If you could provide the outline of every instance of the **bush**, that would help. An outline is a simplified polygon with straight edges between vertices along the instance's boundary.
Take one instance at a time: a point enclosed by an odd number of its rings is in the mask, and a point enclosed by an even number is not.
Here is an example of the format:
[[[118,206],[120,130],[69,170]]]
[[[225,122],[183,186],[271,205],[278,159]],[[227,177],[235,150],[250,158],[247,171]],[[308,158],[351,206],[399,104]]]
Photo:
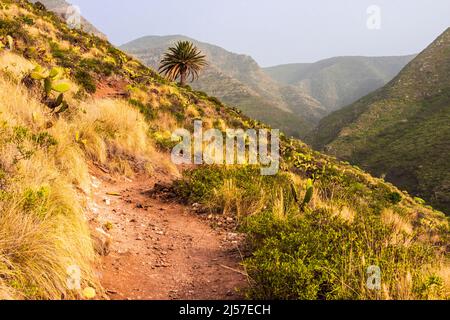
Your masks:
[[[435,262],[436,257],[431,248],[420,244],[392,244],[392,230],[381,222],[377,216],[368,216],[356,220],[353,224],[349,224],[325,210],[318,210],[285,221],[275,220],[271,212],[247,218],[244,229],[251,237],[254,250],[253,256],[245,261],[246,269],[252,280],[252,285],[248,293],[249,298],[256,299],[358,299],[391,298],[396,299],[422,297],[428,287],[422,285],[420,270],[424,265]],[[381,267],[383,291],[371,291],[366,288],[367,268],[372,265]],[[408,288],[400,288],[399,283],[402,283],[411,276],[411,283]]]
[[[291,181],[288,175],[282,174],[271,176],[262,176],[258,166],[240,166],[229,167],[219,166],[203,166],[202,168],[185,171],[183,179],[174,183],[175,191],[179,197],[188,203],[199,203],[214,213],[230,213],[238,216],[245,216],[257,213],[267,208],[271,208],[282,197],[283,211],[288,212],[298,211],[298,207],[294,200],[291,187]]]
[[[84,90],[89,93],[95,93],[97,89],[95,82],[92,76],[86,71],[85,71],[80,70],[76,72],[74,76],[77,83],[81,86],[82,86]]]
[[[400,193],[396,192],[392,192],[388,195],[388,199],[393,205],[400,203],[402,201],[402,197]]]

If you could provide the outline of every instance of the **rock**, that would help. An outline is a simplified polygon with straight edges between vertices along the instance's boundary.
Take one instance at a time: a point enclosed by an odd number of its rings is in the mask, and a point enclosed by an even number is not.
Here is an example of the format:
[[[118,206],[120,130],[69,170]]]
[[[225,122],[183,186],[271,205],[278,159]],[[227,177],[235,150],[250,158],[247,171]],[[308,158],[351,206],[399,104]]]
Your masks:
[[[96,253],[102,256],[107,256],[110,252],[112,241],[112,237],[101,228],[97,228],[91,232],[91,236],[93,241],[94,249]]]
[[[228,239],[234,239],[238,237],[238,234],[234,233],[228,233],[227,238]]]

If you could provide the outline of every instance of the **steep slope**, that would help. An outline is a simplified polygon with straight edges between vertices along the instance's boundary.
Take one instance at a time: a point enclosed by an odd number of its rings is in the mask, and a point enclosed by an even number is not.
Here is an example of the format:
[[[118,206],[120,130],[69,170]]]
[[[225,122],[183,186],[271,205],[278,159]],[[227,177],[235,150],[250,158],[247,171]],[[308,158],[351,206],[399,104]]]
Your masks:
[[[274,66],[263,70],[275,80],[285,85],[295,86],[316,99],[330,112],[335,111],[354,102],[364,96],[380,88],[385,85],[397,75],[415,56],[411,56],[387,57],[338,57],[324,60],[314,63],[307,63],[293,64]]]
[[[39,2],[43,4],[47,9],[59,15],[60,17],[65,18],[68,12],[68,8],[72,5],[70,3],[64,0],[30,0],[30,2],[35,3]],[[106,36],[87,20],[83,17],[81,17],[81,23],[84,31],[106,39]]]
[[[377,175],[385,175],[387,179],[423,198],[450,214],[450,37],[450,28],[443,34],[401,71],[399,75],[382,89],[335,113],[322,120],[315,132],[313,144],[318,148],[324,148],[329,152],[339,157],[360,165]]]
[[[117,49],[105,40],[79,30],[70,30],[58,16],[24,0],[3,0],[0,6],[0,299],[91,299],[95,288],[100,299],[105,295],[100,279],[121,281],[112,287],[125,290],[123,298],[138,299],[137,293],[129,288],[142,290],[142,284],[173,284],[170,280],[177,276],[182,286],[182,297],[221,297],[225,288],[234,287],[233,281],[241,282],[241,271],[252,282],[246,297],[259,299],[445,299],[450,297],[449,266],[448,265],[449,222],[442,213],[418,203],[405,192],[352,166],[312,150],[298,140],[280,137],[280,169],[274,176],[261,176],[261,165],[188,165],[188,169],[177,167],[169,160],[175,142],[170,137],[177,128],[193,129],[193,121],[201,119],[205,128],[216,128],[226,136],[226,129],[263,129],[265,126],[203,93],[183,88],[160,77],[153,71]],[[218,232],[225,232],[231,243],[238,243],[238,238],[247,241],[243,256],[247,274],[238,269],[239,277],[222,277],[221,280],[231,279],[214,296],[209,292],[222,282],[210,283],[204,287],[199,284],[219,279],[221,269],[235,273],[236,257],[226,256]],[[372,290],[367,287],[367,269],[375,264],[383,270],[382,290]],[[105,272],[110,272],[99,279],[99,273],[94,271],[95,262],[109,265]],[[151,268],[165,261],[175,264],[166,273]],[[68,89],[62,98],[69,108],[54,107],[60,99],[56,91]],[[155,252],[174,239],[174,252]],[[194,284],[195,295],[188,296],[192,290],[191,279],[200,279],[201,283]],[[178,272],[182,268],[188,277],[185,283]],[[128,268],[116,278],[114,269]],[[121,251],[138,242],[133,251]],[[115,243],[111,233],[125,242]],[[151,186],[160,179],[168,184]],[[145,297],[155,297],[148,287]],[[211,256],[211,266],[202,266]],[[234,263],[223,267],[214,263]]]
[[[163,53],[178,40],[188,40],[196,44],[206,55],[210,65],[203,73],[199,80],[191,84],[194,88],[204,91],[211,95],[216,96],[225,102],[236,106],[248,115],[285,131],[288,135],[303,136],[313,127],[324,114],[324,110],[318,101],[292,86],[281,86],[266,75],[254,60],[248,56],[231,53],[217,46],[205,43],[180,35],[173,36],[152,36],[144,37],[123,45],[121,49],[133,55],[152,68],[157,69]]]

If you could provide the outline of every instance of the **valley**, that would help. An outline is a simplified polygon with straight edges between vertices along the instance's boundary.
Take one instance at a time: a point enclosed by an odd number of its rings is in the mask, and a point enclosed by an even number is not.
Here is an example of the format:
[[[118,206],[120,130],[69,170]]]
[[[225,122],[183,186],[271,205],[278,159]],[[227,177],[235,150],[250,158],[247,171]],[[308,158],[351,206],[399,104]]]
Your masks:
[[[183,36],[147,36],[117,48],[92,23],[82,18],[83,28],[70,28],[64,16],[68,3],[61,0],[1,0],[0,13],[0,300],[268,300],[446,300],[450,299],[449,225],[450,185],[450,32],[448,28],[418,55],[381,57],[338,57],[311,63],[262,68],[253,58]],[[185,133],[195,132],[196,120],[223,142],[234,131],[281,129],[285,134],[270,133],[271,138],[238,160],[239,146],[231,145],[232,161],[227,165],[177,164],[172,154]],[[251,158],[278,162],[272,175],[262,175],[263,161],[251,162]],[[206,138],[193,139],[186,150],[204,150],[210,147]],[[183,312],[210,313],[212,309],[192,309],[189,302]],[[251,146],[253,140],[244,134],[241,146]],[[158,73],[162,58],[168,69]],[[268,149],[277,153],[267,157]],[[189,157],[205,156],[196,152]]]

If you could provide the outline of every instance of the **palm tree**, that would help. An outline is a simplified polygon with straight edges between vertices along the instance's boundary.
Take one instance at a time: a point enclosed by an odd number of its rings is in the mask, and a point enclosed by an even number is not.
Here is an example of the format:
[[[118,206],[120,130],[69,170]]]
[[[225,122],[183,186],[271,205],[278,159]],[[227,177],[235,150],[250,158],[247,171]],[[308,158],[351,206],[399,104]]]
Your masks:
[[[181,86],[185,85],[186,79],[190,77],[192,82],[193,81],[198,78],[200,70],[207,65],[206,58],[194,44],[188,41],[178,41],[174,47],[170,47],[161,60],[159,71],[165,74],[168,79],[172,81],[176,80],[179,76]]]

